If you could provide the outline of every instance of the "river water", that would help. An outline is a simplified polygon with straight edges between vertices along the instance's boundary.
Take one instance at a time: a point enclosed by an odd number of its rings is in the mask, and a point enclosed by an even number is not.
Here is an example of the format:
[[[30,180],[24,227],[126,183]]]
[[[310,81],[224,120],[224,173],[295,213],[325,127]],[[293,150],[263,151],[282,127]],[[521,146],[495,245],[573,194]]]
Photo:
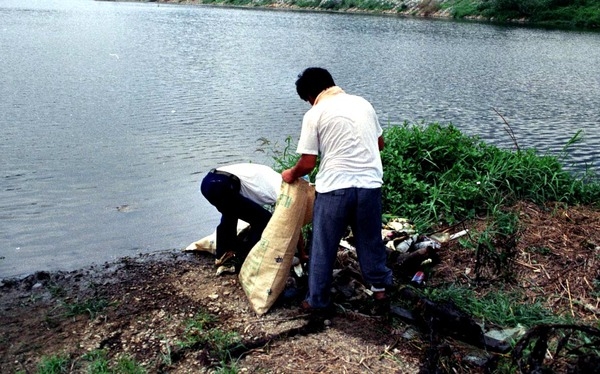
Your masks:
[[[298,72],[309,66],[325,66],[346,91],[364,96],[373,103],[384,125],[407,121],[452,123],[466,133],[506,148],[513,145],[497,109],[512,126],[520,146],[557,154],[577,130],[584,130],[586,139],[568,154],[576,168],[598,168],[600,107],[600,34],[385,16],[301,12],[140,3],[98,2],[87,0],[3,0],[0,4],[0,256],[0,278],[19,276],[40,270],[71,270],[139,253],[180,248],[212,232],[220,216],[198,193],[198,182],[210,167],[248,161],[272,164],[270,149],[281,148],[286,137],[296,138],[307,105],[296,96],[294,84]],[[266,148],[260,138],[271,141]]]

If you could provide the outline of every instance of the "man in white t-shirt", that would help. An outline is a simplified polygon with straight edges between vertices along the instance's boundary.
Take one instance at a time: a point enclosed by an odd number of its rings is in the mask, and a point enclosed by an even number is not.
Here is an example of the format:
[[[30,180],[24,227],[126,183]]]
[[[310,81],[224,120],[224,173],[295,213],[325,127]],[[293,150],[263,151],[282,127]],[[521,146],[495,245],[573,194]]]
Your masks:
[[[259,241],[262,233],[271,217],[271,213],[265,206],[275,204],[281,187],[282,179],[280,174],[268,166],[250,163],[243,163],[219,167],[208,172],[201,182],[200,190],[203,195],[222,215],[220,223],[216,230],[216,254],[217,260],[227,252],[236,252],[240,251],[240,245],[237,241],[237,230],[238,218],[250,224],[250,236],[246,245],[248,250]]]
[[[380,152],[384,145],[381,126],[372,105],[362,97],[347,94],[335,84],[330,72],[321,68],[309,68],[300,74],[296,83],[296,90],[301,99],[310,103],[313,107],[304,114],[297,151],[301,156],[295,166],[282,172],[283,181],[290,183],[312,171],[317,166],[317,157],[320,156],[319,169],[316,178],[316,197],[313,214],[313,232],[308,271],[308,294],[302,305],[302,309],[315,312],[331,310],[330,291],[333,267],[340,241],[348,226],[352,228],[359,262],[364,280],[370,284],[377,301],[387,300],[385,288],[392,285],[392,272],[386,265],[387,255],[381,236],[381,216],[382,212],[381,191],[383,173]]]

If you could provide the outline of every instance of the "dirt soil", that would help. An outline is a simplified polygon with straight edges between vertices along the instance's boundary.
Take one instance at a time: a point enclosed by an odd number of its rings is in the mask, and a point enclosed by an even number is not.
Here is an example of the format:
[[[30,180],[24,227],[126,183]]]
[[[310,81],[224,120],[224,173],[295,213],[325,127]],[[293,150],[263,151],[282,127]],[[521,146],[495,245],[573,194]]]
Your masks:
[[[70,356],[72,366],[67,372],[85,372],[82,360],[86,352],[104,349],[110,359],[126,355],[142,365],[150,373],[192,373],[213,372],[223,364],[214,347],[204,343],[182,348],[187,322],[199,313],[210,313],[216,317],[210,328],[238,334],[243,346],[231,349],[228,364],[234,364],[239,373],[370,373],[485,372],[485,364],[475,364],[465,359],[478,349],[451,337],[443,337],[434,344],[426,333],[399,318],[371,315],[359,305],[341,310],[332,318],[318,324],[299,311],[297,301],[277,304],[266,314],[258,317],[252,310],[235,274],[215,274],[214,257],[205,253],[183,253],[177,249],[117,261],[70,272],[38,272],[22,279],[5,279],[0,284],[0,373],[35,373],[41,357],[63,354]],[[569,315],[582,325],[598,327],[600,295],[600,211],[586,207],[565,207],[554,205],[541,208],[527,202],[515,206],[521,217],[521,233],[516,243],[516,256],[511,266],[512,280],[498,280],[476,283],[472,275],[476,259],[473,251],[461,249],[456,244],[443,247],[433,277],[425,287],[432,287],[446,282],[468,283],[481,294],[501,288],[525,291],[528,301],[538,301],[555,313]],[[483,224],[484,220],[464,223],[472,231]],[[489,362],[494,355],[483,351],[484,361]],[[408,279],[398,279],[400,288]],[[432,347],[437,352],[432,363]]]

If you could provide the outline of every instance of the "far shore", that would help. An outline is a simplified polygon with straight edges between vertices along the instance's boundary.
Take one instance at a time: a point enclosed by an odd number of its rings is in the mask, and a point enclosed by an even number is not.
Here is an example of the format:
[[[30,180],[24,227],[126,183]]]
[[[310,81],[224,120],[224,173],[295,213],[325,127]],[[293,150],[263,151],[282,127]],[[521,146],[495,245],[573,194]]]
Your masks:
[[[369,10],[354,8],[340,10],[319,8],[320,7],[303,7],[279,1],[272,3],[261,5],[256,4],[244,5],[229,4],[224,2],[214,2],[206,3],[201,0],[157,0],[153,1],[143,0],[95,0],[99,1],[125,2],[146,3],[151,3],[171,5],[185,5],[214,7],[252,9],[260,9],[290,11],[309,12],[342,13],[349,13],[393,16],[413,18],[430,18],[435,19],[458,20],[453,17],[449,11],[445,10],[432,11],[424,10],[418,5],[409,6],[404,10],[383,10],[379,9]],[[482,18],[465,18],[460,21],[490,22]]]

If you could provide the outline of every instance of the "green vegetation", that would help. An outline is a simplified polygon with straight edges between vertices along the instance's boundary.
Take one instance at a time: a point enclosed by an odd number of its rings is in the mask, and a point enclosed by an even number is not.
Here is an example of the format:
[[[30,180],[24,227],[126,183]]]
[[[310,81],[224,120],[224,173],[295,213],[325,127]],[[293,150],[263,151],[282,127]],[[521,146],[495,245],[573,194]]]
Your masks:
[[[598,29],[600,26],[600,3],[595,0],[488,0],[484,0],[478,3],[476,14],[488,19],[492,18],[502,21],[511,20],[525,19],[535,24],[543,25]]]
[[[107,300],[103,299],[96,299],[93,298],[81,301],[69,302],[63,302],[63,306],[67,309],[66,316],[71,317],[84,314],[89,314],[90,319],[94,319],[97,315],[106,309],[110,304]]]
[[[146,370],[128,356],[119,357],[115,360],[113,365],[107,356],[107,350],[95,350],[81,357],[87,364],[87,373],[92,374],[142,374],[146,373]]]
[[[555,316],[549,311],[538,301],[531,302],[523,298],[523,295],[517,292],[508,292],[494,291],[482,296],[478,296],[472,290],[452,285],[446,288],[432,288],[425,291],[426,296],[435,301],[441,301],[452,300],[460,309],[481,320],[504,326],[516,326],[520,324],[527,328],[531,328],[537,324],[544,323],[565,323],[569,322],[566,318]]]
[[[180,349],[185,350],[189,349],[194,350],[202,349],[210,353],[210,355],[216,362],[214,369],[214,373],[237,373],[236,363],[232,359],[230,351],[242,347],[241,338],[237,333],[224,331],[215,327],[218,321],[215,316],[204,312],[199,312],[192,318],[185,321],[185,330],[182,339],[176,343]]]
[[[589,29],[596,30],[600,28],[600,4],[595,0],[422,0],[418,3],[409,5],[406,0],[287,0],[283,1],[275,0],[198,0],[205,4],[222,4],[226,5],[263,7],[275,5],[327,11],[357,11],[377,13],[416,15],[432,15],[441,11],[455,19],[477,19],[498,22],[523,22],[534,25],[553,27]]]
[[[107,350],[99,350],[95,350],[83,355],[80,359],[73,360],[67,354],[48,356],[41,359],[36,372],[38,374],[56,374],[78,372],[83,372],[91,374],[145,374],[146,370],[127,355],[116,358],[111,361],[107,356]]]
[[[182,348],[196,348],[200,346],[205,347],[219,359],[223,367],[230,360],[229,351],[234,348],[240,347],[241,343],[241,339],[237,333],[229,332],[225,332],[219,329],[213,327],[217,321],[216,317],[207,313],[199,313],[186,322],[186,327],[183,338],[178,344]]]
[[[445,2],[441,4],[442,9],[449,10],[454,18],[458,19],[462,19],[468,17],[473,17],[479,15],[478,7],[481,2],[476,2],[472,0],[456,0]]]
[[[38,366],[37,374],[53,374],[68,373],[70,361],[68,355],[62,354],[64,355],[57,355],[49,357],[43,357]]]
[[[518,150],[513,152],[485,144],[476,137],[467,136],[451,125],[445,126],[435,123],[426,126],[405,124],[398,126],[391,126],[385,130],[386,146],[382,153],[382,161],[384,165],[384,180],[383,195],[384,211],[390,213],[414,219],[418,227],[427,230],[439,221],[451,224],[482,215],[494,216],[505,206],[509,206],[519,200],[528,200],[538,203],[553,201],[569,204],[596,204],[600,198],[600,186],[595,175],[589,172],[577,176],[562,167],[559,157],[548,155],[540,155],[534,150]],[[567,146],[575,144],[582,134],[577,133]]]
[[[237,333],[224,331],[217,328],[218,318],[208,313],[199,312],[194,317],[184,321],[185,328],[180,340],[176,342],[179,352],[174,352],[169,345],[162,357],[162,367],[167,368],[173,363],[173,357],[180,357],[182,351],[191,350],[195,351],[200,350],[207,352],[214,363],[211,373],[238,373],[236,364],[233,360],[229,351],[242,347],[240,337]],[[117,355],[113,357],[109,357],[110,352],[106,349],[96,349],[77,358],[70,357],[67,353],[42,357],[37,368],[36,374],[56,374],[76,372],[83,372],[91,374],[143,374],[148,371],[130,356]]]

